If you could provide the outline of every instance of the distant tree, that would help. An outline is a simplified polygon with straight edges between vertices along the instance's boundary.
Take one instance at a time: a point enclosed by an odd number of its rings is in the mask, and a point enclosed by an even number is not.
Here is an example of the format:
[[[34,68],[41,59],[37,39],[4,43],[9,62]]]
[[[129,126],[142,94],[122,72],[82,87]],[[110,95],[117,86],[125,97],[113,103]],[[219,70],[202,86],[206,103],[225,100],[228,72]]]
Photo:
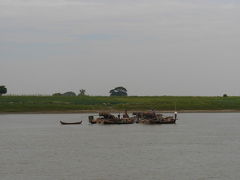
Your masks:
[[[86,96],[86,91],[87,90],[83,89],[78,90],[80,91],[78,95],[79,96]]]
[[[2,94],[6,94],[7,92],[7,88],[4,86],[0,86],[0,96],[2,96]]]
[[[223,97],[228,97],[228,95],[227,94],[223,94]]]
[[[76,94],[74,92],[70,91],[68,92],[66,92],[61,95],[63,96],[76,96]]]
[[[111,97],[112,96],[127,96],[127,92],[126,88],[125,88],[121,86],[119,87],[117,87],[109,91]]]
[[[60,93],[55,93],[51,96],[62,96],[62,94]]]

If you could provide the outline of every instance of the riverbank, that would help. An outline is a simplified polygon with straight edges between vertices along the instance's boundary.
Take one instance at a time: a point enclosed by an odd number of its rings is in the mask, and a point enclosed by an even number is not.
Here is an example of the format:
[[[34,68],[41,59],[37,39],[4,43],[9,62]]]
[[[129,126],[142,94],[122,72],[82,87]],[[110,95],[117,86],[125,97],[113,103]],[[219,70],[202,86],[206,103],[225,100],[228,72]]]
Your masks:
[[[85,110],[77,110],[75,111],[48,111],[30,112],[0,112],[0,115],[9,114],[88,114],[90,113],[97,114],[104,111],[112,113],[122,113],[125,111],[115,110],[91,110],[93,111]],[[240,113],[240,110],[180,110],[176,112],[179,113]],[[154,111],[157,113],[172,113],[176,111],[174,110],[172,110],[167,111]],[[130,114],[133,112],[142,111],[144,110],[136,110],[134,111],[126,111]],[[148,111],[147,109],[146,111]]]
[[[140,96],[118,97],[94,96],[78,96],[74,97],[54,96],[0,96],[0,113],[68,113],[96,113],[100,111],[118,112],[122,112],[126,109],[130,112],[134,111],[138,111],[153,110],[161,112],[172,112],[176,110],[181,113],[188,112],[188,113],[215,112],[240,112],[240,97],[215,97],[193,96]]]

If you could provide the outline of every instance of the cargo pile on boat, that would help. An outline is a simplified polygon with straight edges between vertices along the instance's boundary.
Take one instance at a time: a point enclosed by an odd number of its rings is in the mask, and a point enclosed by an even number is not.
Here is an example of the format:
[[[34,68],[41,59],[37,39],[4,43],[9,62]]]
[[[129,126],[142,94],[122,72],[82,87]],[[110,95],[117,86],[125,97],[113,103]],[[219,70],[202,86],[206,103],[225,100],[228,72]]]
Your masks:
[[[114,115],[108,112],[101,112],[99,113],[99,117],[95,118],[93,117],[95,116],[89,116],[89,123],[94,124],[131,124],[135,123],[152,124],[175,124],[177,119],[177,114],[175,111],[174,116],[163,116],[165,115],[158,113],[153,112],[155,111],[143,112],[133,112],[133,116],[131,117],[129,117],[128,113],[125,111],[123,115],[114,116]]]
[[[112,113],[104,112],[100,112],[98,118],[94,119],[94,116],[89,116],[89,122],[92,124],[133,124],[135,122],[135,118],[133,117],[129,117],[127,113],[125,112],[122,118],[121,118],[119,114],[117,117],[111,114]]]
[[[150,112],[133,112],[133,115],[135,115],[136,121],[136,123],[151,124],[175,124],[177,119],[177,114],[175,111],[174,116],[164,116],[164,115],[159,113],[155,113],[154,111]]]

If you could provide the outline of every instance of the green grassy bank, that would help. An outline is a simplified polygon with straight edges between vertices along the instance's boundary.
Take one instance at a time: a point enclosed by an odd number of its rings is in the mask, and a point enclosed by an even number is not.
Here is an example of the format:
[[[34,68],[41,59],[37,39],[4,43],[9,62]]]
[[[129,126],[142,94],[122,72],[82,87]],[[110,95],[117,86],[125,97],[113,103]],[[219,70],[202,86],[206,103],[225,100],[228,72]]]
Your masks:
[[[115,110],[122,110],[126,109],[130,111],[137,110],[148,110],[152,109],[162,111],[169,111],[174,110],[176,102],[178,112],[179,111],[195,111],[204,110],[208,111],[227,110],[233,110],[240,111],[240,97],[209,97],[175,96],[141,96],[137,97],[133,96],[125,97],[116,97],[94,96],[79,96],[75,97],[53,96],[0,96],[0,113],[13,113],[36,112],[78,112],[86,110],[86,111]]]

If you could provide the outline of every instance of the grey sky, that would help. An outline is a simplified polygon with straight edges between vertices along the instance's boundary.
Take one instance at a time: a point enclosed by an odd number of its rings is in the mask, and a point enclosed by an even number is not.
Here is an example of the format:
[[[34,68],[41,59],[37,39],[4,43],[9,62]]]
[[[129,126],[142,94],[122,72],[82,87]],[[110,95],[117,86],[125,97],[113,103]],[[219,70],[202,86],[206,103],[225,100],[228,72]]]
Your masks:
[[[109,90],[117,86],[123,86],[127,88],[130,95],[221,95],[225,93],[232,95],[240,95],[239,71],[240,63],[239,59],[240,55],[240,0],[110,0],[0,0],[0,84],[6,85],[10,94],[51,94],[55,92],[63,92],[71,90],[76,92],[80,89],[86,89],[90,95],[108,95]]]

